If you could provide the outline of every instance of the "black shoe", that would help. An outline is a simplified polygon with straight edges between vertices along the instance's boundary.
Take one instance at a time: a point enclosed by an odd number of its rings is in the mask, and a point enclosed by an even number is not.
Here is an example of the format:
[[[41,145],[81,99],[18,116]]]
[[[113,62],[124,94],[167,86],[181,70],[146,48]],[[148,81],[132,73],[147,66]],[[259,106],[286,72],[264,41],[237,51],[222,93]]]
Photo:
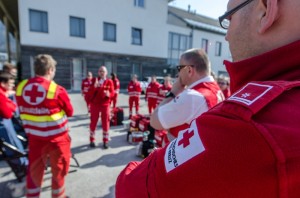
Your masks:
[[[103,147],[104,149],[108,149],[109,148],[107,143],[103,143]]]
[[[91,148],[95,148],[95,143],[94,142],[90,142],[90,146]]]

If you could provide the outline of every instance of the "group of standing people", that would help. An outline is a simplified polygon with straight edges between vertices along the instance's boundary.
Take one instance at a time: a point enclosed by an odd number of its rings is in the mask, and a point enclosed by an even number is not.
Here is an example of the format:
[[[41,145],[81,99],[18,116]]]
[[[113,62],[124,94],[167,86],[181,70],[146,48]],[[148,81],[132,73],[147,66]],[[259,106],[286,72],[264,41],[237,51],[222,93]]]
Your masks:
[[[148,111],[151,116],[151,126],[157,130],[165,129],[169,129],[169,141],[178,136],[178,132],[184,128],[187,128],[191,121],[229,96],[229,80],[224,78],[216,80],[210,75],[211,69],[210,63],[206,54],[203,50],[197,49],[192,49],[187,51],[181,56],[180,63],[177,67],[178,71],[178,77],[173,86],[170,76],[165,76],[163,85],[157,82],[156,76],[151,76],[151,82],[148,84],[145,95],[145,100],[147,101]],[[98,77],[93,78],[91,72],[88,72],[87,78],[82,81],[82,93],[85,99],[90,115],[90,147],[95,147],[95,132],[99,116],[101,117],[103,133],[103,148],[108,148],[110,123],[111,104],[115,109],[120,88],[120,82],[114,73],[111,74],[111,79],[107,78],[107,70],[105,66],[101,66],[98,71]],[[129,99],[129,119],[133,115],[133,111],[135,107],[135,114],[139,114],[140,104],[140,97],[142,90],[140,82],[138,80],[138,76],[133,74],[127,88]],[[226,87],[221,84],[226,81],[228,83]]]
[[[151,81],[148,86],[147,85],[145,96],[145,100],[147,101],[148,111],[150,115],[156,107],[163,99],[166,95],[167,92],[171,90],[172,86],[171,79],[168,75],[164,78],[164,82],[165,83],[161,84],[157,81],[156,76],[151,76]],[[142,90],[141,85],[138,79],[137,75],[133,74],[131,80],[128,85],[127,89],[129,97],[129,119],[133,114],[133,106],[135,106],[135,114],[139,114],[139,104],[140,97]]]

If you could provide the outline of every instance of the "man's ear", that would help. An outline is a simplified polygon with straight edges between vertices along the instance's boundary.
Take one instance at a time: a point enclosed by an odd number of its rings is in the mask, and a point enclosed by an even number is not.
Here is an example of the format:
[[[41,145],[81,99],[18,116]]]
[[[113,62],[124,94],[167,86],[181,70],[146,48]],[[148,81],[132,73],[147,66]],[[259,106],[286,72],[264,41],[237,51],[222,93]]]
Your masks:
[[[278,0],[259,0],[260,21],[260,25],[258,31],[261,34],[266,32],[272,25],[276,20],[278,16]]]

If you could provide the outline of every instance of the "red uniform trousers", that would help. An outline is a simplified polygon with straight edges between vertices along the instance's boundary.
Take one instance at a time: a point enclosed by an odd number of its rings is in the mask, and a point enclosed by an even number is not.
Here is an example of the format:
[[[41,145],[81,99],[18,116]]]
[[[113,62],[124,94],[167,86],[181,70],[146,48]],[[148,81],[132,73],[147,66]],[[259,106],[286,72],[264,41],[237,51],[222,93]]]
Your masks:
[[[28,171],[26,181],[27,193],[27,197],[39,197],[43,180],[44,173],[47,162],[49,159],[52,175],[52,197],[65,197],[65,181],[64,179],[68,172],[70,163],[71,153],[70,147],[71,141],[67,132],[66,134],[56,138],[52,141],[46,140],[39,138],[33,138],[29,137],[29,151],[28,155],[29,161]]]
[[[148,98],[148,110],[150,115],[155,108],[156,108],[157,104],[157,99],[155,98]]]
[[[109,139],[109,134],[108,132],[110,128],[109,117],[110,119],[110,106],[108,105],[102,105],[91,103],[91,114],[90,118],[91,122],[90,123],[90,142],[94,142],[95,140],[95,132],[98,120],[99,120],[99,114],[101,117],[102,126],[103,132],[103,143],[108,143]]]
[[[139,112],[139,98],[140,100],[139,96],[130,96],[129,99],[129,115],[132,115],[133,104],[134,106],[135,104],[136,114],[140,113]]]
[[[88,96],[87,92],[86,94],[85,92],[84,97],[88,110],[89,113],[90,111],[90,102]]]
[[[117,103],[117,99],[119,94],[116,92],[115,93],[112,99],[111,100],[112,105],[113,103],[113,108],[115,108]]]

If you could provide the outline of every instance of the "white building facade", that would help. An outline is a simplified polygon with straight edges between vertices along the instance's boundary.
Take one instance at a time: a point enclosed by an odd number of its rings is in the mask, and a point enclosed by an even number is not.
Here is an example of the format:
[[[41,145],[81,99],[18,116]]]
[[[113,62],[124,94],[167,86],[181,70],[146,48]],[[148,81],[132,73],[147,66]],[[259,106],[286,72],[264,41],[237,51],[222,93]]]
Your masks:
[[[121,82],[121,87],[126,88],[132,74],[137,74],[140,78],[152,75],[160,76],[169,74],[175,75],[174,65],[178,64],[180,53],[190,48],[206,48],[212,64],[213,72],[218,73],[226,72],[223,66],[223,59],[230,59],[228,45],[224,38],[226,32],[221,29],[216,19],[208,19],[208,25],[202,24],[202,16],[182,10],[168,6],[169,0],[91,0],[87,1],[77,0],[45,0],[41,1],[33,0],[18,0],[22,74],[23,79],[33,75],[33,58],[38,54],[44,53],[51,54],[58,62],[55,80],[69,90],[80,90],[81,81],[85,76],[87,71],[91,71],[95,76],[100,65],[106,65],[109,72],[116,73]]]

